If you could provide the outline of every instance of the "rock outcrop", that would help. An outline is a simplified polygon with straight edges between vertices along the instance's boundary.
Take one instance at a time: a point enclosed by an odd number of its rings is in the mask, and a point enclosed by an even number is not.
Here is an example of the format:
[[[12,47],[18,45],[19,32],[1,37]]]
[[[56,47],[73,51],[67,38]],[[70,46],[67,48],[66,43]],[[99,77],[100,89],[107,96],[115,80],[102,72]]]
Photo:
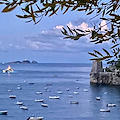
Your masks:
[[[26,59],[22,61],[16,61],[8,62],[8,64],[15,63],[32,63],[37,64],[39,62],[35,61],[30,62],[30,61]]]
[[[109,69],[111,72],[107,72],[103,69],[102,65],[102,61],[98,61],[97,63],[96,61],[94,62],[93,63],[90,75],[90,83],[98,84],[113,85],[120,85],[120,71],[115,68],[115,66],[110,66]]]

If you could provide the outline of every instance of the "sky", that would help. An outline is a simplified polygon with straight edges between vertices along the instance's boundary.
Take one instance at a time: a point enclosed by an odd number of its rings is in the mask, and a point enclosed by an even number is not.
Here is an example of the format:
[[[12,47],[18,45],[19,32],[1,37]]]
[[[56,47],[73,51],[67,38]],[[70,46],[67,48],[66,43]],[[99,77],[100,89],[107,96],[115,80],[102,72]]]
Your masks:
[[[85,13],[75,12],[68,11],[64,16],[61,11],[58,13],[60,14],[49,17],[43,17],[43,18],[40,23],[36,24],[35,26],[33,22],[27,23],[25,23],[25,20],[17,18],[15,15],[20,13],[20,8],[19,8],[9,13],[0,13],[0,62],[6,62],[19,60],[21,61],[25,59],[31,60],[29,61],[35,60],[40,63],[88,63],[93,61],[88,60],[92,57],[87,52],[91,52],[95,49],[99,50],[98,51],[102,48],[107,48],[109,47],[109,43],[105,43],[101,45],[95,45],[92,43],[90,43],[89,35],[81,38],[77,41],[76,41],[69,39],[63,39],[65,36],[61,33],[62,27],[66,27],[67,24],[70,28],[79,28],[83,30],[88,29],[93,29],[93,23],[97,24],[100,20],[101,19],[97,18],[91,21],[89,16],[85,15]],[[101,21],[102,25],[106,23],[105,21]],[[2,11],[2,8],[0,8],[0,11]],[[105,28],[109,28],[106,25]]]

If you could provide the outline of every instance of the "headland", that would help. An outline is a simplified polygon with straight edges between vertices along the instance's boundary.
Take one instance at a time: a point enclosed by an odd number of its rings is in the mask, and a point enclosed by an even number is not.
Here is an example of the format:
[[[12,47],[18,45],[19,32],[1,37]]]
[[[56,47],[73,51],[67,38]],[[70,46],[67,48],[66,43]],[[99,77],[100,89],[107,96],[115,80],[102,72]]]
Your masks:
[[[94,61],[92,67],[90,74],[90,83],[94,84],[98,84],[111,85],[120,85],[120,69],[118,68],[117,68],[116,64],[118,63],[115,63],[108,66],[110,67],[103,68],[103,66],[102,61]]]

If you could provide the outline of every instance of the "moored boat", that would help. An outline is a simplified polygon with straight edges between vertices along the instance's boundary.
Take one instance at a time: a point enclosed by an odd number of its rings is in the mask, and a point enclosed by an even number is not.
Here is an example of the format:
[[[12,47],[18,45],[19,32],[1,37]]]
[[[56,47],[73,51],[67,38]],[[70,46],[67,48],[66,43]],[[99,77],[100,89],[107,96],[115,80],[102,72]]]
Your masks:
[[[88,89],[85,89],[82,91],[87,92],[88,92]]]
[[[110,109],[100,109],[100,112],[110,112]]]
[[[99,98],[97,95],[96,100],[100,100],[100,96]]]
[[[11,67],[9,64],[8,68],[3,70],[3,73],[10,73],[15,72]]]
[[[30,117],[26,120],[41,120],[45,117]]]
[[[41,104],[42,107],[48,107],[48,104],[42,103],[44,104]]]
[[[77,87],[75,88],[79,89],[79,87]]]
[[[68,95],[69,98],[73,98],[73,96],[72,95]]]
[[[66,91],[69,91],[69,88],[67,88]]]
[[[74,92],[73,93],[77,95],[78,94],[80,93],[76,91]]]
[[[49,99],[60,99],[60,96],[49,96]]]
[[[24,106],[19,107],[24,110],[28,110],[28,107],[27,107],[23,105]]]
[[[21,90],[22,89],[19,84],[17,87],[18,90]]]
[[[63,92],[61,91],[56,92],[59,94],[63,94]]]
[[[116,104],[110,103],[105,106],[109,107],[116,107]]]
[[[52,86],[52,84],[51,83],[47,83],[46,86]]]
[[[37,90],[36,94],[42,94],[42,92],[38,91]]]
[[[33,100],[36,102],[44,102],[44,99],[37,99]]]
[[[9,97],[10,98],[11,98],[15,99],[16,97],[16,95],[14,95],[10,94]]]
[[[7,111],[0,111],[0,115],[7,115]]]
[[[79,101],[70,101],[70,104],[79,104]]]
[[[10,89],[8,89],[7,92],[12,92],[12,90]]]
[[[17,101],[16,104],[19,105],[23,105],[23,102],[19,101]]]
[[[29,85],[33,85],[35,84],[31,82],[30,84],[29,82]]]

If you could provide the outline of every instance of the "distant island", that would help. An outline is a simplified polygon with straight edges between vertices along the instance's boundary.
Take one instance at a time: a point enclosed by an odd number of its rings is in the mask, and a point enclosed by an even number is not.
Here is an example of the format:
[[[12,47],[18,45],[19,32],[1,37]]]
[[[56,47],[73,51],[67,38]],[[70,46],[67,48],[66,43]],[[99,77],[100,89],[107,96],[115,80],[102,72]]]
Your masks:
[[[10,64],[11,63],[30,63],[37,64],[39,62],[32,60],[34,61],[31,61],[26,59],[22,61],[16,61],[6,62]]]

